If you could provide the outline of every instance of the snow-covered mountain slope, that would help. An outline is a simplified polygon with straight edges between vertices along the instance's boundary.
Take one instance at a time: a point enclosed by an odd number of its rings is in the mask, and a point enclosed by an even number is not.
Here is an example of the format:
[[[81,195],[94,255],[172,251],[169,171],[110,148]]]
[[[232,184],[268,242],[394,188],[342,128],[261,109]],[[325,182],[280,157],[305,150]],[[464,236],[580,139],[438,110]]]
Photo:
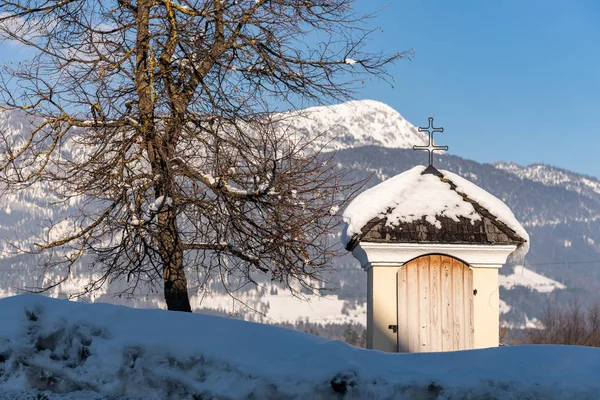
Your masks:
[[[9,137],[14,137],[20,135],[24,132],[29,132],[33,127],[32,123],[32,119],[24,113],[20,111],[16,110],[10,110],[0,109],[0,127],[2,128],[3,134]]]
[[[498,162],[493,165],[499,169],[509,172],[521,178],[541,183],[547,186],[559,187],[579,193],[585,196],[593,196],[597,197],[600,193],[600,180],[593,177],[583,175],[571,172],[566,170],[543,164],[535,164],[524,166],[509,162]]]
[[[323,140],[319,142],[323,145],[325,150],[337,150],[372,145],[390,148],[411,148],[415,145],[427,145],[428,137],[425,133],[419,132],[417,128],[403,117],[400,113],[384,103],[371,100],[357,100],[335,105],[309,108],[297,113],[292,114],[292,118],[288,120],[294,127],[302,132],[310,135],[323,134]]]
[[[391,354],[361,349],[336,341],[282,328],[212,316],[134,309],[104,304],[76,303],[29,295],[0,299],[0,399],[77,399],[90,398],[175,400],[182,399],[436,399],[596,399],[600,388],[597,372],[600,368],[600,349],[571,346],[519,346],[455,352],[415,354]]]
[[[553,280],[520,265],[514,267],[514,272],[509,275],[499,275],[499,284],[506,289],[509,290],[519,286],[526,287],[541,293],[548,293],[558,289],[565,289],[566,286],[557,281]]]

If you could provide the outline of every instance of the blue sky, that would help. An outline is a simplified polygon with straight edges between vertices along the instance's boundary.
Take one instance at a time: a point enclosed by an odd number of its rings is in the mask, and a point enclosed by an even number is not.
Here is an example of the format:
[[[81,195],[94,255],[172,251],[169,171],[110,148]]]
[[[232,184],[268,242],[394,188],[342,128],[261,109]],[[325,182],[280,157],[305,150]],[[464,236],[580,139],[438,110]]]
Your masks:
[[[436,126],[443,126],[446,131],[437,138],[438,143],[450,145],[450,153],[481,162],[512,161],[522,164],[542,162],[600,178],[600,16],[600,0],[558,1],[481,1],[415,0],[411,1],[357,0],[354,7],[359,14],[384,9],[368,23],[370,27],[380,27],[384,30],[373,35],[370,50],[392,52],[414,49],[417,53],[412,61],[399,61],[390,71],[396,79],[394,88],[382,82],[368,81],[357,97],[383,101],[397,110],[416,126],[425,126],[429,115],[435,117]],[[27,52],[15,45],[2,45],[0,49],[0,63],[25,57]]]
[[[600,178],[600,2],[593,0],[557,1],[373,1],[358,0],[355,9],[360,12],[373,11],[388,5],[371,23],[384,31],[373,36],[372,49],[384,49],[389,52],[415,49],[416,55],[412,61],[402,61],[390,69],[396,80],[394,90],[384,83],[368,82],[358,97],[383,101],[397,110],[407,119],[418,126],[426,126],[428,116],[435,116],[436,124],[446,128],[436,141],[450,146],[450,153],[482,162],[513,161],[523,164],[542,162]]]

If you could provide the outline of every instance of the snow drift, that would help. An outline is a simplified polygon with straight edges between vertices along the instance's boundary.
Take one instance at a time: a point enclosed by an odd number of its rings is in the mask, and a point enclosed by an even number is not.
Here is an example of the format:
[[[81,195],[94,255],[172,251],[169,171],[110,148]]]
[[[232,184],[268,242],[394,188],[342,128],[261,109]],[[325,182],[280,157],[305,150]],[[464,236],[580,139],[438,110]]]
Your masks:
[[[600,387],[596,372],[600,369],[600,349],[558,346],[520,346],[448,353],[412,354],[390,354],[360,349],[339,342],[281,328],[212,316],[130,308],[105,304],[78,303],[31,295],[22,295],[0,300],[0,398],[62,398],[196,399],[205,398],[232,399],[252,398],[259,399],[337,399],[344,393],[347,399],[379,398],[410,399],[495,398],[499,399],[536,398],[553,399],[596,398]]]

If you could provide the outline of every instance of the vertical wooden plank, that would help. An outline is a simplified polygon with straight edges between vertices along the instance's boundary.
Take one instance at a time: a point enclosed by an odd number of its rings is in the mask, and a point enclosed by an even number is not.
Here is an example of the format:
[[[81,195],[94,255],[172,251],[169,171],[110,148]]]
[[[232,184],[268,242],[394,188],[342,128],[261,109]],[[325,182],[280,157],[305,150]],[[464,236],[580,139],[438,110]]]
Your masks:
[[[419,352],[426,352],[430,351],[430,328],[429,317],[430,313],[429,292],[429,270],[430,256],[422,256],[417,259],[419,286],[419,298],[418,302],[419,312],[419,334],[420,348]]]
[[[472,349],[474,345],[474,317],[475,319],[474,310],[474,296],[473,289],[474,291],[473,278],[473,270],[466,265],[464,267],[466,276],[468,277],[468,287],[469,285],[468,296],[469,294],[468,301],[467,307],[468,305],[468,340],[466,343],[467,349]]]
[[[454,311],[454,327],[453,350],[460,350],[464,349],[464,339],[465,341],[464,332],[465,316],[464,307],[465,309],[464,300],[464,294],[463,263],[456,259],[453,259],[452,264],[453,286],[454,291],[453,295]]]
[[[453,314],[453,307],[452,303],[453,299],[452,292],[453,294],[452,285],[452,259],[446,256],[441,256],[441,300],[442,304],[441,315],[442,337],[442,351],[451,351],[453,348],[452,344],[454,315]]]
[[[464,343],[465,349],[472,349],[474,341],[474,315],[473,272],[469,267],[463,264],[464,278],[464,290],[465,324],[465,336]]]
[[[408,333],[410,328],[408,314],[409,314],[408,283],[407,264],[406,264],[400,268],[398,272],[398,285],[397,289],[398,309],[398,316],[397,320],[398,328],[398,352],[408,352],[409,348]]]
[[[440,319],[440,311],[442,308],[440,271],[441,269],[441,256],[437,255],[430,256],[429,273],[429,292],[430,316],[429,320],[430,326],[430,346],[429,351],[433,351],[437,352],[442,351],[442,328]]]
[[[419,329],[419,292],[418,267],[415,259],[407,264],[407,300],[409,304],[406,323],[408,331],[408,352],[420,352]]]

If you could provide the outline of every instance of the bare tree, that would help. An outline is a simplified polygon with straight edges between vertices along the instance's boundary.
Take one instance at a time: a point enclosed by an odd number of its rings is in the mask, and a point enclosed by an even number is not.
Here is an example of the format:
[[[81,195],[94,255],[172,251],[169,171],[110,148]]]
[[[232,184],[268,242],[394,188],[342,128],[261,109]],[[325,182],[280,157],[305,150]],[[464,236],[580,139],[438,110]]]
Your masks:
[[[51,288],[69,279],[72,265],[85,254],[95,254],[94,270],[100,274],[84,290],[92,291],[114,279],[127,278],[131,293],[142,283],[163,282],[166,302],[169,310],[191,311],[187,289],[189,276],[202,283],[216,277],[226,284],[232,276],[250,283],[255,272],[263,273],[295,290],[299,286],[312,289],[335,252],[327,238],[339,224],[334,212],[344,203],[342,176],[312,142],[288,127],[285,119],[296,114],[272,112],[278,109],[348,98],[366,75],[386,79],[386,65],[410,53],[384,55],[365,52],[367,16],[355,16],[351,0],[18,0],[0,2],[0,28],[2,39],[19,42],[35,54],[29,61],[0,70],[1,100],[7,107],[29,113],[35,121],[31,133],[24,137],[4,131],[0,137],[0,174],[6,188],[13,191],[38,181],[51,182],[60,200],[86,199],[78,212],[48,226],[48,237],[29,250],[46,253],[47,268],[62,267],[63,277],[39,289]]]
[[[537,344],[554,344],[575,345],[596,347],[600,347],[600,303],[595,303],[584,309],[576,297],[567,305],[560,305],[554,300],[549,300],[545,307],[540,320],[543,326],[539,329],[530,329],[528,334],[530,343]]]

